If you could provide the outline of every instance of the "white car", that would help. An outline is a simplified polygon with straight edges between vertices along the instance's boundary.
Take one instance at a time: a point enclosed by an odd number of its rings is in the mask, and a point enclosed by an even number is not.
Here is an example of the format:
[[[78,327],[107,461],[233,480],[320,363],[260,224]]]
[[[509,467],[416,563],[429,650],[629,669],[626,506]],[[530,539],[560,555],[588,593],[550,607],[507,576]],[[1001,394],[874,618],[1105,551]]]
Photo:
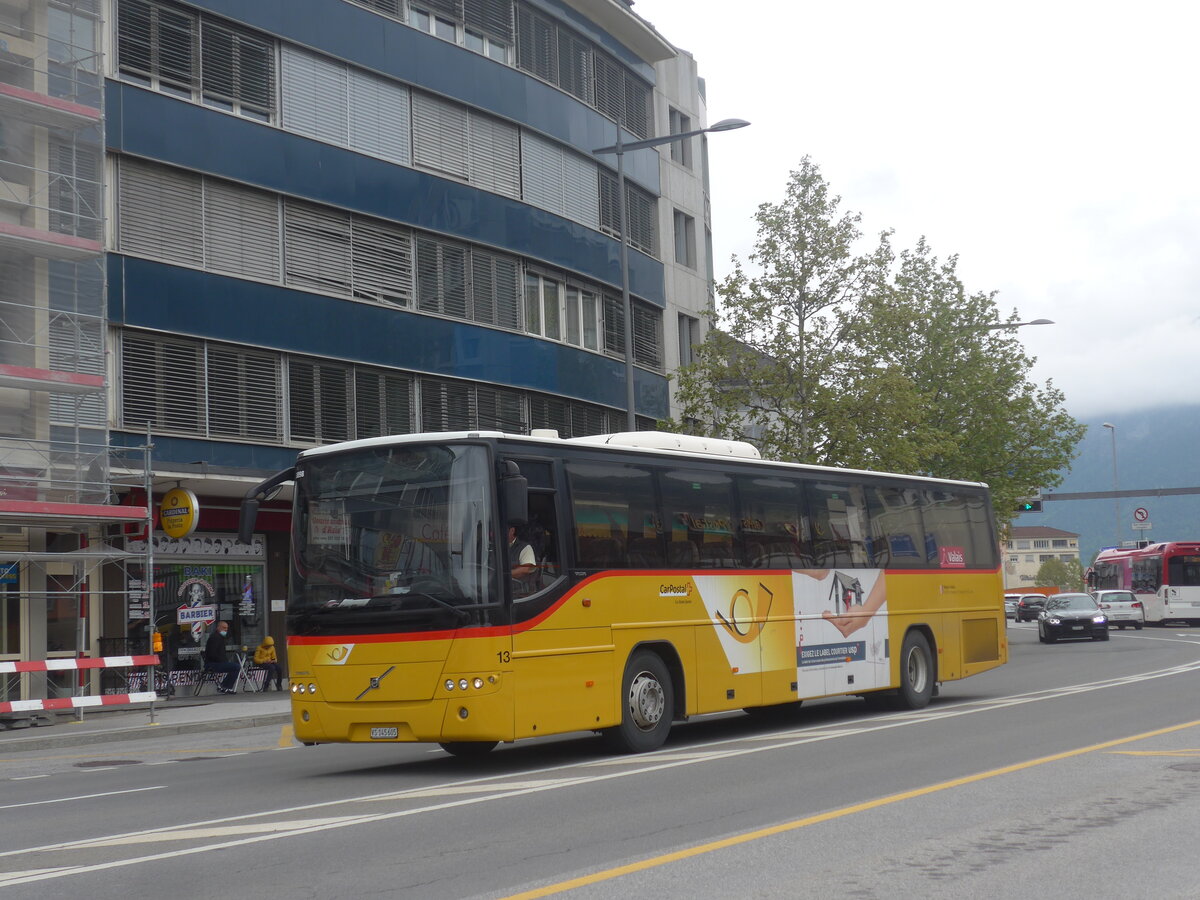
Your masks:
[[[1132,625],[1136,630],[1142,629],[1144,622],[1144,610],[1141,602],[1132,591],[1124,590],[1099,590],[1094,593],[1094,598],[1108,617],[1109,623],[1123,629],[1128,625]]]

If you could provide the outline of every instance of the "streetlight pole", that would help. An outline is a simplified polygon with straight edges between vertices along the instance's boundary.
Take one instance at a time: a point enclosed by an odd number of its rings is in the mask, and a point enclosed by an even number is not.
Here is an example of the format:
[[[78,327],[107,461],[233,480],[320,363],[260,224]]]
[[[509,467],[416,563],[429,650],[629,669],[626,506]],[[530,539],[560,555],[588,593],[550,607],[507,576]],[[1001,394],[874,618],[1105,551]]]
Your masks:
[[[616,127],[617,140],[615,144],[593,150],[593,154],[615,154],[617,161],[617,197],[620,234],[620,262],[624,324],[624,342],[627,421],[627,432],[636,431],[633,355],[633,337],[632,306],[629,283],[627,208],[625,196],[625,181],[623,159],[625,152],[674,143],[707,133],[737,129],[749,125],[748,121],[737,119],[726,119],[706,128],[625,143],[620,122]]]
[[[1116,430],[1115,424],[1104,422],[1101,426],[1110,430],[1113,478],[1114,506],[1114,522],[1116,542],[1115,546],[1119,547],[1121,543],[1120,535],[1121,531],[1120,504],[1119,497],[1115,495],[1119,490],[1116,440],[1115,436]]]

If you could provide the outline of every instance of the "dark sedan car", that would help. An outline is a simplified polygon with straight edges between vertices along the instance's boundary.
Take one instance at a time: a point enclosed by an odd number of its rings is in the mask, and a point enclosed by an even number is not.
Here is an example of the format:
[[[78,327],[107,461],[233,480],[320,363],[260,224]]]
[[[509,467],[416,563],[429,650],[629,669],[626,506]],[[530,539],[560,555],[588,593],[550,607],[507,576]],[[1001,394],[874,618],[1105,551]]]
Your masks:
[[[1021,596],[1017,603],[1014,618],[1016,622],[1031,621],[1036,620],[1044,605],[1046,599],[1044,595],[1038,594],[1026,594]]]
[[[1039,640],[1044,643],[1053,643],[1060,639],[1078,639],[1109,640],[1107,616],[1092,596],[1082,593],[1064,593],[1048,598],[1043,609],[1038,616]]]

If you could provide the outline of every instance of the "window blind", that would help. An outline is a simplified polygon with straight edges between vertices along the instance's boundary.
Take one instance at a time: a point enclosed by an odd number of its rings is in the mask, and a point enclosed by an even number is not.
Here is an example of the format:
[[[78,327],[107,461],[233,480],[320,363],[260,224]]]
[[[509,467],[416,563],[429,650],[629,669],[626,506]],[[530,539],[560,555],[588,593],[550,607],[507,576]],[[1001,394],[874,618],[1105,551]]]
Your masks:
[[[350,370],[347,366],[297,358],[288,358],[289,412],[289,434],[292,439],[317,443],[342,441],[348,439],[351,433]]]
[[[207,406],[209,435],[255,439],[278,443],[282,438],[282,425],[278,400],[280,392],[279,361],[277,355],[238,348],[209,345],[207,349]]]
[[[483,189],[514,198],[521,197],[521,169],[518,128],[496,118],[469,111],[469,179],[471,183]]]
[[[271,42],[244,31],[206,19],[201,22],[201,81],[203,94],[206,99],[229,105],[242,112],[250,112],[269,118],[274,110],[274,48]]]
[[[286,44],[282,48],[282,124],[285,129],[306,136],[344,146],[348,145],[349,125],[349,74],[346,65]]]
[[[359,298],[386,302],[405,307],[411,307],[413,298],[413,253],[411,232],[401,227],[354,215],[352,222],[352,259],[353,295]]]
[[[203,265],[202,208],[202,181],[199,176],[179,170],[147,163],[128,157],[120,157],[118,161],[118,192],[117,217],[119,249],[123,252],[148,256],[188,265],[199,266]]]
[[[287,199],[284,206],[285,238],[285,284],[340,294],[351,294],[351,236],[350,217],[348,213]]]
[[[469,174],[468,157],[468,117],[466,108],[425,94],[414,92],[412,96],[413,128],[413,154],[414,164],[466,180]]]
[[[279,199],[277,195],[252,190],[215,179],[206,179],[204,183],[204,233],[205,267],[210,270],[276,282],[280,281],[280,220]]]
[[[410,119],[410,96],[407,88],[367,73],[351,69],[349,77],[349,145],[351,149],[404,165],[412,165],[412,139]]]

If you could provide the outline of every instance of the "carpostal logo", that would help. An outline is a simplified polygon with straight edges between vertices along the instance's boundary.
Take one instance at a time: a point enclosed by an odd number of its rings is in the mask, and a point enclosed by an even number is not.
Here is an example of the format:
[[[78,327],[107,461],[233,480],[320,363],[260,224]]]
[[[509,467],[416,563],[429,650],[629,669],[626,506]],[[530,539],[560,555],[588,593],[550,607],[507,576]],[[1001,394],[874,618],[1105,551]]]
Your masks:
[[[694,585],[690,582],[683,584],[661,584],[659,588],[659,596],[663,598],[672,597],[690,597],[694,590]]]
[[[943,546],[939,548],[940,564],[941,568],[965,568],[965,554],[962,547]]]

